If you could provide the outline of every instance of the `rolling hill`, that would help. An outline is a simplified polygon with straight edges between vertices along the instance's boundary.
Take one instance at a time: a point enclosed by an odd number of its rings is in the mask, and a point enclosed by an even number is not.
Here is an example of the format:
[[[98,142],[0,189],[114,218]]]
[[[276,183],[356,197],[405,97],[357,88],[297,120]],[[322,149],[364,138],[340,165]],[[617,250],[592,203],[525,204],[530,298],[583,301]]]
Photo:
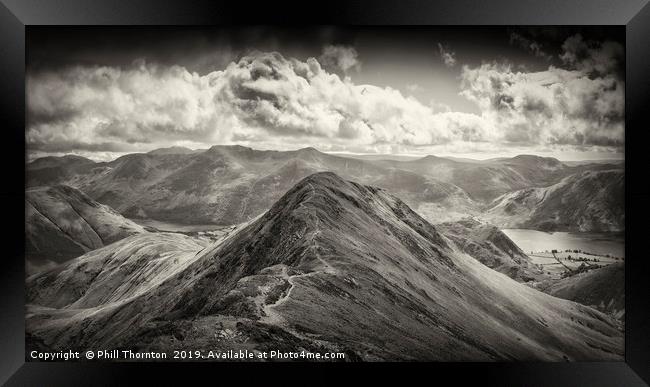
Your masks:
[[[504,228],[529,228],[550,231],[624,231],[625,221],[624,190],[625,183],[623,169],[611,169],[599,171],[587,171],[571,175],[563,179],[558,183],[544,188],[527,188],[506,194],[496,199],[481,216],[489,222]]]
[[[316,173],[298,182],[260,217],[213,245],[201,247],[188,240],[186,248],[152,250],[150,236],[134,236],[28,279],[28,291],[27,333],[34,341],[54,350],[61,348],[133,348],[140,351],[180,348],[226,350],[343,351],[348,359],[377,360],[623,360],[623,338],[613,319],[593,309],[541,293],[481,264],[401,201],[382,189],[347,181],[332,173]],[[128,288],[119,284],[130,278]],[[144,249],[144,255],[129,252]]]
[[[603,312],[611,315],[619,319],[624,320],[625,316],[625,270],[624,263],[617,263],[584,272],[553,282],[542,283],[539,289],[547,293],[557,297],[578,302],[584,305],[591,306]]]
[[[206,242],[177,233],[144,233],[130,236],[111,245],[97,249],[78,259],[57,267],[44,275],[38,274],[28,277],[28,299],[35,303],[57,308],[67,307],[76,309],[89,308],[136,296],[159,284],[192,261],[197,252],[206,247]]]
[[[50,156],[37,159],[27,165],[26,183],[28,187],[37,186],[46,186],[60,184],[70,179],[79,174],[84,174],[91,173],[96,163],[89,159],[80,156],[72,155],[66,155],[60,157]]]
[[[438,230],[453,241],[460,250],[475,258],[485,265],[520,282],[526,282],[543,279],[543,271],[530,261],[529,257],[511,240],[501,231],[497,227],[473,218],[469,218],[454,222],[449,222],[436,225]]]
[[[136,233],[141,233],[145,231],[142,227],[120,215],[107,206],[97,203],[78,190],[68,186],[60,185],[52,187],[44,187],[27,189],[25,201],[26,241],[25,251],[28,273],[33,272],[39,268],[50,266],[73,258]]]

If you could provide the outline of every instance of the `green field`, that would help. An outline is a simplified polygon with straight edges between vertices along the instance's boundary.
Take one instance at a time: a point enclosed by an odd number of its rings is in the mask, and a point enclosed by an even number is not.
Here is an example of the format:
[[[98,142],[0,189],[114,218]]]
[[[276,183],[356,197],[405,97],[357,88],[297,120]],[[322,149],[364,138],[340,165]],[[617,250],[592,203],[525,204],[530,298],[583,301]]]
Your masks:
[[[605,266],[617,262],[624,262],[624,258],[593,254],[592,253],[569,251],[558,251],[556,252],[548,251],[542,252],[528,252],[528,255],[533,263],[540,266],[546,273],[554,278],[560,278],[563,274],[578,270],[582,264],[589,265]]]

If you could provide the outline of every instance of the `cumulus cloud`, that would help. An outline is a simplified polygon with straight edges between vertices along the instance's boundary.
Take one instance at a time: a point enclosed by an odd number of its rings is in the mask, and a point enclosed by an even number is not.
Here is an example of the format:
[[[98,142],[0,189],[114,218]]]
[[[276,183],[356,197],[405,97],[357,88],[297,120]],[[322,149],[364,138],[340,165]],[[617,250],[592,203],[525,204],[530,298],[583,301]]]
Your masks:
[[[101,154],[142,151],[173,145],[202,148],[215,144],[240,144],[260,148],[285,149],[316,145],[323,150],[382,152],[436,149],[497,149],[504,145],[525,147],[582,146],[622,147],[624,139],[623,128],[624,83],[617,75],[607,72],[619,51],[608,43],[597,46],[577,39],[566,41],[562,58],[570,69],[551,68],[535,73],[516,71],[509,65],[489,63],[473,68],[463,66],[460,85],[462,95],[478,104],[480,114],[457,112],[435,100],[425,104],[390,87],[359,84],[323,66],[324,59],[309,58],[303,61],[273,52],[253,52],[219,70],[200,75],[179,66],[158,66],[141,61],[128,68],[79,66],[53,72],[41,72],[27,76],[27,146],[31,154],[85,152]],[[351,61],[334,61],[340,70],[355,68]]]
[[[624,145],[624,106],[625,84],[619,72],[623,58],[623,49],[620,44],[606,41],[600,43],[584,41],[580,35],[574,35],[564,42],[560,57],[566,68],[550,66],[545,71],[533,72],[515,71],[510,64],[485,63],[476,68],[463,67],[461,78],[462,95],[478,104],[483,119],[490,122],[503,142],[509,144],[563,147],[571,146],[575,149],[597,148],[621,150]]]
[[[357,50],[352,47],[340,45],[328,45],[323,48],[322,53],[318,60],[321,65],[328,70],[345,74],[352,70],[359,71],[361,67],[361,63],[358,58]]]
[[[76,67],[63,71],[29,76],[27,82],[28,122],[27,143],[35,149],[57,151],[67,146],[73,149],[92,150],[101,145],[115,151],[136,149],[141,144],[156,143],[162,139],[170,141],[193,139],[202,141],[226,135],[233,123],[222,105],[214,103],[214,89],[222,80],[214,73],[201,77],[180,67],[161,68],[141,62],[128,71],[110,67]]]
[[[624,145],[624,83],[612,75],[593,78],[583,71],[572,71],[551,67],[545,71],[529,73],[513,71],[510,65],[484,64],[476,69],[464,68],[462,74],[463,95],[477,103],[481,109],[483,118],[491,123],[500,131],[498,135],[505,143],[524,144],[553,144],[562,145],[620,147]]]
[[[455,66],[457,62],[456,63],[455,53],[450,50],[449,49],[444,47],[441,43],[438,43],[438,47],[440,56],[445,66],[450,67],[450,68]]]
[[[310,58],[305,61],[284,57],[278,53],[255,52],[229,64],[225,69],[200,76],[181,67],[162,68],[144,63],[129,69],[101,67],[75,67],[62,72],[38,74],[28,77],[28,120],[27,143],[33,150],[58,152],[65,148],[90,150],[103,147],[118,151],[145,149],[186,141],[202,144],[245,142],[256,144],[272,142],[284,144],[299,143],[355,144],[369,146],[383,143],[409,145],[441,144],[456,141],[488,141],[480,117],[472,114],[453,112],[435,113],[433,109],[389,87],[383,88],[370,85],[356,85],[350,80],[324,70],[316,59]]]

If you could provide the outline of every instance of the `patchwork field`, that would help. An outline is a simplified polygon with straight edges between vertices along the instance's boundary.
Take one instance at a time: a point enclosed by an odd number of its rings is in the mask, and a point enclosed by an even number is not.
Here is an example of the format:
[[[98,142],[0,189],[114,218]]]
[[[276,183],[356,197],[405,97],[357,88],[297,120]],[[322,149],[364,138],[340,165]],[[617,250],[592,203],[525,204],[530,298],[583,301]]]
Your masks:
[[[595,266],[600,267],[607,266],[614,263],[623,262],[625,258],[581,252],[578,250],[568,251],[554,251],[532,252],[527,254],[533,263],[540,266],[544,272],[554,278],[560,278],[572,272],[583,270],[581,266],[597,268]]]

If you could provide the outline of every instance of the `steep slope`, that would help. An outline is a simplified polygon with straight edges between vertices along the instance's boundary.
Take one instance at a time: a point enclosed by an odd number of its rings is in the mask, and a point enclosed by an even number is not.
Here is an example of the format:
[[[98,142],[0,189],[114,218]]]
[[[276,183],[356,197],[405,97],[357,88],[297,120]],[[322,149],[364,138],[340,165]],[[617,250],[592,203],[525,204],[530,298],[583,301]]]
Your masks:
[[[71,187],[60,185],[59,186],[34,188],[26,190],[25,212],[26,230],[26,246],[25,250],[28,272],[32,272],[40,267],[62,262],[121,239],[133,234],[145,232],[142,227],[123,217],[107,206],[97,203],[81,192]]]
[[[115,296],[114,287],[102,284],[95,285],[91,303],[86,301],[88,292],[83,290],[62,301],[30,294],[26,333],[50,348],[136,348],[140,350],[163,350],[177,347],[180,339],[186,348],[222,350],[232,349],[308,351],[343,350],[349,359],[484,360],[601,360],[622,358],[622,336],[612,319],[590,308],[543,294],[487,267],[461,251],[438,230],[385,190],[346,181],[331,173],[317,173],[306,178],[293,187],[262,216],[223,241],[196,254],[189,263],[141,292]],[[47,284],[67,281],[62,274],[92,258],[87,255],[27,283],[40,289],[39,294],[51,294]],[[129,258],[118,267],[131,266]]]
[[[580,273],[551,283],[541,284],[538,289],[557,297],[577,302],[586,305],[591,306],[603,312],[611,315],[619,319],[624,319],[625,313],[625,272],[624,263],[617,263]]]
[[[503,195],[495,200],[483,215],[487,221],[505,228],[529,228],[553,231],[623,231],[625,215],[624,200],[624,171],[619,169],[612,169],[601,171],[588,171],[568,176],[558,183],[545,188],[528,188]]]
[[[34,275],[27,279],[29,284],[27,297],[31,302],[56,308],[67,307],[75,309],[89,308],[134,297],[158,285],[164,280],[188,265],[207,244],[206,242],[177,233],[146,233],[133,235],[111,245],[90,252],[78,259],[73,260],[48,272]]]
[[[542,271],[531,262],[529,258],[518,246],[496,227],[473,218],[468,218],[457,222],[450,222],[437,225],[438,230],[453,241],[458,247],[462,251],[475,258],[485,265],[507,275],[521,283],[543,278]]]

